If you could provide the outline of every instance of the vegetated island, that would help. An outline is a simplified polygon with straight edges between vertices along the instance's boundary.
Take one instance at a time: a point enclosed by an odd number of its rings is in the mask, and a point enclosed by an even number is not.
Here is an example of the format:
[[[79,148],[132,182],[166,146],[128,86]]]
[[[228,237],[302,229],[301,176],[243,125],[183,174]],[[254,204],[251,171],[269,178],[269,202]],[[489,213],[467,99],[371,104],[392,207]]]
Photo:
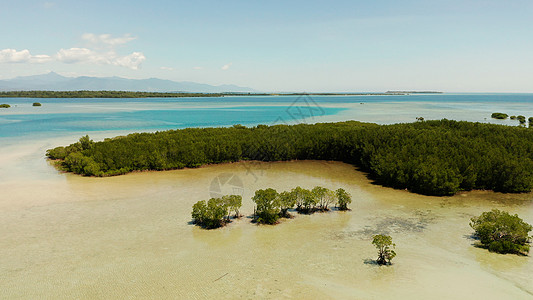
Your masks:
[[[443,94],[443,92],[437,91],[388,91],[385,93],[396,94]]]
[[[354,165],[367,172],[378,184],[428,195],[452,195],[460,191],[482,189],[503,192],[530,192],[533,186],[533,131],[526,128],[443,119],[439,121],[422,121],[404,124],[382,125],[352,121],[329,123],[245,127],[241,125],[222,128],[191,128],[150,133],[135,133],[94,143],[87,135],[79,141],[66,147],[58,147],[47,150],[47,156],[57,161],[56,166],[62,170],[89,176],[110,176],[145,170],[164,170],[199,167],[203,165],[251,160],[265,161],[322,160],[340,161]]]
[[[519,126],[525,126],[526,121],[526,117],[522,115],[518,115],[518,116],[513,115],[509,118],[512,120],[518,120],[519,122]],[[491,114],[491,118],[496,119],[504,120],[508,118],[508,114],[497,112],[495,112]],[[528,123],[530,128],[533,128],[533,117],[529,117],[528,119]]]
[[[413,93],[434,93],[432,92],[393,92],[389,91],[384,93],[236,93],[229,92],[221,93],[199,93],[177,92],[155,92],[111,91],[93,91],[84,90],[80,91],[6,91],[0,92],[0,98],[4,97],[15,98],[168,98],[191,97],[213,97],[236,96],[301,96],[305,95],[316,96],[373,96],[380,95],[384,96],[395,95],[407,95]]]
[[[507,114],[498,112],[495,112],[491,114],[491,118],[498,119],[507,119],[508,117],[508,115]]]
[[[12,107],[8,104],[0,104],[0,108],[9,108]]]

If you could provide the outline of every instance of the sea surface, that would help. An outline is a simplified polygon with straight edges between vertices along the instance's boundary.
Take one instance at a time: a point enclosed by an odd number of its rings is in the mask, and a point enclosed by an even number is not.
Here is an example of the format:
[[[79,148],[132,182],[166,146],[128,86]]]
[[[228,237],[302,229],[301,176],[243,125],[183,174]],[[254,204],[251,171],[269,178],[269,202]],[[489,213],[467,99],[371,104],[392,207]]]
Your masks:
[[[496,123],[510,125],[518,125],[518,121],[490,119],[492,112],[502,112],[513,115],[533,116],[533,94],[416,94],[401,96],[233,96],[217,98],[148,98],[114,99],[69,99],[1,98],[0,103],[9,103],[12,107],[8,109],[0,109],[0,138],[11,137],[53,137],[76,134],[81,135],[94,133],[117,132],[153,131],[191,127],[204,127],[241,125],[312,123],[328,121],[354,120],[384,124],[403,122],[414,122],[418,116],[427,119],[449,119]],[[43,103],[42,107],[32,107],[33,102]]]

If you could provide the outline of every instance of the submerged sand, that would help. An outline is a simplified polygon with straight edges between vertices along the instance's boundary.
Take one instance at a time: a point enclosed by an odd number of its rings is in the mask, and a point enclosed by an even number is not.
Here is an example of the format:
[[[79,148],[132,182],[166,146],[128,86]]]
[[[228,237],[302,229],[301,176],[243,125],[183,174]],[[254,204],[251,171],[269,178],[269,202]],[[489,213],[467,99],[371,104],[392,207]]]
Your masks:
[[[36,155],[44,145],[27,155],[23,153],[2,162],[0,206],[0,298],[51,298],[154,298],[193,299],[197,298],[354,299],[466,299],[533,299],[533,261],[531,257],[494,254],[472,246],[469,218],[491,208],[505,209],[533,223],[533,194],[508,195],[480,191],[465,193],[452,197],[428,197],[374,185],[351,165],[335,162],[307,161],[268,163],[236,163],[173,171],[136,173],[110,178],[89,178],[59,173],[44,161],[43,155]],[[204,230],[189,224],[191,205],[216,193],[220,178],[222,193],[243,192],[243,214],[248,215],[254,210],[250,198],[255,190],[270,187],[287,190],[298,185],[307,188],[320,185],[333,189],[342,187],[353,195],[352,211],[296,216],[275,226],[256,226],[245,217],[219,230]],[[371,243],[371,236],[378,233],[391,234],[397,246],[397,255],[391,267],[380,267],[372,263],[377,254]]]

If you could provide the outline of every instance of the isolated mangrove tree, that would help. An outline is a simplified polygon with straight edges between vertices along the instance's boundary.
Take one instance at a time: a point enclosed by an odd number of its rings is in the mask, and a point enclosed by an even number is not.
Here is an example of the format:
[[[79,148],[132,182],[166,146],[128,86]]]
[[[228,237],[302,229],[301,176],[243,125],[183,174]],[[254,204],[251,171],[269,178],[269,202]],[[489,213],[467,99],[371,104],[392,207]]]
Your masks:
[[[390,265],[392,260],[396,255],[395,250],[394,252],[395,245],[392,241],[392,237],[387,235],[380,234],[373,237],[372,244],[377,248],[378,252],[378,257],[376,261],[379,265]]]

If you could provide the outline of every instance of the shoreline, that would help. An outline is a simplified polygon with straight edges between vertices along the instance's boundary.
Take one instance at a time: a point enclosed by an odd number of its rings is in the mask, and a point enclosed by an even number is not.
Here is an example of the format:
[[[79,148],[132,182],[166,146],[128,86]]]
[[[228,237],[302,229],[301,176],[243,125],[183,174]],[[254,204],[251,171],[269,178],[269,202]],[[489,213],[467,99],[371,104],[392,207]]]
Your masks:
[[[195,93],[181,92],[177,93],[173,92],[143,92],[121,91],[0,91],[0,98],[112,98],[119,99],[142,98],[172,98],[195,97],[210,97],[243,96],[253,97],[258,96],[393,96],[420,95],[443,94],[443,92],[433,92],[423,91],[419,92],[413,91],[392,91],[372,93],[337,93],[333,92],[319,93],[240,93],[236,92],[214,93]]]

